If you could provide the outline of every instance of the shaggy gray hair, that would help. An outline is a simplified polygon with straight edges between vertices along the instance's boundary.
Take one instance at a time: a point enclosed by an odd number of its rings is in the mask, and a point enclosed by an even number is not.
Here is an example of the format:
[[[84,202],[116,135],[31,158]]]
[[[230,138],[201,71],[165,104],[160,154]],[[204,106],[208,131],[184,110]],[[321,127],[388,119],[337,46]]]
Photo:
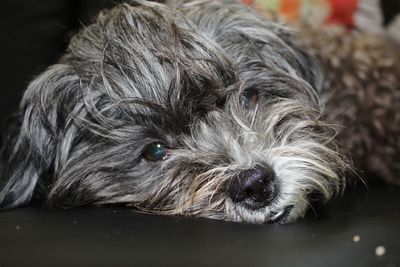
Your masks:
[[[0,185],[0,204],[3,209],[13,208],[27,203],[33,198],[44,200],[50,208],[67,208],[83,205],[126,204],[147,212],[205,217],[225,220],[258,223],[280,223],[291,222],[303,216],[309,204],[311,194],[317,193],[321,200],[327,200],[343,187],[343,172],[347,165],[338,151],[332,128],[321,120],[323,113],[318,96],[322,81],[318,66],[313,59],[296,46],[291,31],[281,24],[266,20],[241,4],[206,1],[169,5],[135,0],[101,12],[93,24],[82,29],[71,41],[67,51],[58,63],[50,67],[30,84],[25,93],[18,113],[2,141],[2,159]],[[257,166],[269,166],[275,174],[274,184],[279,190],[273,201],[257,209],[232,201],[226,189],[238,173]],[[161,160],[147,157],[149,147],[155,144],[167,151]]]

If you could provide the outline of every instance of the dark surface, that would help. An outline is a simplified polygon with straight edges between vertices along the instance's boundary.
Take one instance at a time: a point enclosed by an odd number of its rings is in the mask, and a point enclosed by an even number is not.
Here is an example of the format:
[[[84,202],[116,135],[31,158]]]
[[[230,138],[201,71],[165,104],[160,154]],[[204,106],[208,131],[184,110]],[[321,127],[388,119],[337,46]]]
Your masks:
[[[15,0],[2,0],[0,3],[0,66],[1,89],[0,94],[0,119],[5,118],[17,109],[19,103],[23,93],[30,80],[36,75],[45,70],[48,65],[56,63],[59,58],[63,53],[71,36],[83,25],[89,23],[92,17],[102,8],[111,6],[122,1],[118,0],[43,0],[37,1]]]
[[[392,22],[392,21],[400,12],[400,1],[396,0],[381,0],[381,5],[384,15],[384,24],[386,25]]]
[[[364,187],[349,189],[342,199],[333,202],[322,209],[320,218],[311,217],[299,223],[288,225],[256,225],[233,223],[195,218],[171,217],[140,214],[128,208],[85,208],[67,211],[50,211],[41,207],[28,207],[0,213],[0,266],[177,266],[368,266],[400,266],[400,188],[376,183],[369,190]],[[380,257],[375,255],[375,248],[380,245],[386,246],[386,254]],[[354,234],[361,237],[360,242],[352,242]]]

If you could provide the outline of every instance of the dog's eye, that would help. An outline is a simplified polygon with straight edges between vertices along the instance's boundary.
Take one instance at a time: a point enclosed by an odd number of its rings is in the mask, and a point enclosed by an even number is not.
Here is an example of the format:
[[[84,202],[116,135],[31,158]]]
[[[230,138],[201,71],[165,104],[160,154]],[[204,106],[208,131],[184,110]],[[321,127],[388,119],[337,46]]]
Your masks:
[[[247,108],[249,108],[257,103],[259,96],[257,91],[253,89],[247,89],[242,93],[240,97],[240,101],[241,105]]]
[[[146,147],[146,149],[143,154],[143,155],[147,160],[152,161],[159,161],[165,159],[168,155],[168,150],[164,144],[160,143],[152,143]]]

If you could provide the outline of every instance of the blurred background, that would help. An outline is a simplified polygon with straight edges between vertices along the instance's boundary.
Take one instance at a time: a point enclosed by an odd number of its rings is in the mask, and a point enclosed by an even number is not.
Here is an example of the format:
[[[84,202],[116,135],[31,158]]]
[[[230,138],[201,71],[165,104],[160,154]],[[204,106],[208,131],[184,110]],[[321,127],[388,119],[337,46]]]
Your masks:
[[[121,1],[115,0],[43,0],[35,1],[13,0],[1,0],[0,5],[1,14],[0,19],[1,30],[0,41],[1,94],[0,99],[0,119],[2,120],[16,110],[23,92],[30,80],[45,69],[49,65],[56,62],[66,48],[69,39],[81,26],[90,22],[90,18],[100,10],[114,5]],[[339,24],[351,30],[355,30],[384,33],[394,40],[400,43],[400,0],[241,0],[244,4],[254,6],[261,11],[274,11],[282,14],[284,19],[290,22],[303,22],[314,25],[325,24]]]
[[[0,23],[1,27],[0,44],[1,91],[0,100],[0,117],[2,120],[16,110],[23,93],[29,81],[45,69],[49,65],[55,63],[63,53],[67,46],[70,37],[84,24],[90,23],[90,18],[96,14],[100,9],[110,7],[119,1],[99,0],[86,0],[82,1],[74,0],[42,0],[36,1],[14,0],[0,1]]]

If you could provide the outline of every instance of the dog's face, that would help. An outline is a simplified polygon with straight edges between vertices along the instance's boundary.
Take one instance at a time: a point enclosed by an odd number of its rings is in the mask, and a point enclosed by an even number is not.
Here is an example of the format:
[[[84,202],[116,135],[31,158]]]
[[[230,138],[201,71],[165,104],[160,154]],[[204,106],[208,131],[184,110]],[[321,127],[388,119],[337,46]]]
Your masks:
[[[340,188],[344,163],[334,144],[332,130],[320,120],[321,114],[317,93],[320,81],[318,68],[311,59],[294,45],[291,34],[281,25],[263,20],[244,7],[232,4],[226,5],[215,2],[189,3],[176,9],[153,3],[136,2],[130,5],[123,4],[101,14],[94,24],[84,29],[72,39],[67,53],[57,65],[52,66],[29,86],[21,106],[21,125],[5,150],[10,167],[3,171],[0,200],[4,207],[13,207],[28,201],[34,194],[45,198],[51,207],[68,207],[89,204],[124,203],[148,212],[197,216],[227,220],[260,223],[292,221],[304,215],[311,193],[317,192],[326,200]]]

